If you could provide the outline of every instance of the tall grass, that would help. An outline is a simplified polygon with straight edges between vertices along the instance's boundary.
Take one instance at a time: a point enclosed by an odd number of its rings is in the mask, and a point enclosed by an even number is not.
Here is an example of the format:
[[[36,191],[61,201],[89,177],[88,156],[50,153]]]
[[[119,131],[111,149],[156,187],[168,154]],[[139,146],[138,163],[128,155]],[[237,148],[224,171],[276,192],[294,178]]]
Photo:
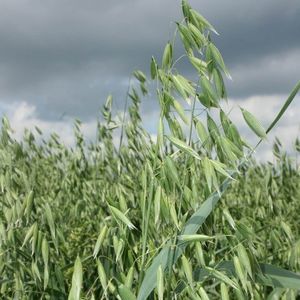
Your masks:
[[[300,280],[300,237],[299,230],[300,194],[299,167],[282,151],[279,140],[274,146],[275,164],[257,164],[251,157],[253,150],[239,133],[237,128],[220,107],[220,102],[227,97],[222,75],[230,76],[219,51],[212,42],[213,26],[183,0],[182,4],[184,20],[178,23],[174,39],[166,45],[160,65],[153,57],[151,61],[151,77],[156,83],[160,114],[157,137],[155,143],[142,125],[139,107],[141,99],[147,92],[148,79],[140,70],[133,73],[137,82],[130,87],[122,121],[112,114],[112,99],[110,95],[102,109],[102,117],[98,122],[96,142],[85,142],[78,120],[74,123],[75,147],[65,147],[55,133],[46,141],[38,128],[35,133],[27,130],[21,143],[13,139],[8,119],[3,118],[0,139],[1,164],[0,169],[0,294],[3,299],[210,299],[297,299]],[[258,137],[258,144],[279,120],[300,89],[298,84],[269,128],[265,130],[250,112],[242,110],[245,121]],[[185,52],[181,59],[185,59],[195,71],[195,80],[188,79],[181,75],[172,52],[177,41],[183,44]],[[114,142],[115,132],[122,131],[117,148]],[[201,118],[206,113],[206,122]],[[218,111],[220,118],[214,118]]]

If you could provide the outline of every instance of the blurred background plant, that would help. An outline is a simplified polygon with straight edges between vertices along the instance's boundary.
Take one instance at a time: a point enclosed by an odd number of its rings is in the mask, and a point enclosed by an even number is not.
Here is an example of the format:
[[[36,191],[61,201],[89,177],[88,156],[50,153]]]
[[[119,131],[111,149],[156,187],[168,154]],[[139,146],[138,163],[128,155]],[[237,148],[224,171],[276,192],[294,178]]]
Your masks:
[[[231,78],[222,57],[210,36],[217,32],[207,20],[183,1],[183,21],[178,24],[173,40],[166,44],[160,65],[152,56],[150,69],[160,107],[157,136],[154,140],[142,126],[139,107],[142,97],[147,95],[149,81],[141,70],[133,73],[135,80],[130,87],[122,117],[112,115],[112,96],[108,97],[98,121],[96,142],[87,142],[81,131],[81,122],[77,119],[74,124],[75,147],[66,147],[55,133],[46,141],[38,127],[35,132],[26,131],[22,141],[13,140],[9,121],[3,117],[0,141],[1,164],[0,169],[0,294],[3,299],[148,299],[275,299],[296,299],[300,282],[300,275],[283,269],[300,272],[300,236],[299,232],[300,190],[298,158],[286,154],[277,138],[274,144],[274,163],[257,163],[252,157],[252,153],[282,116],[294,98],[300,87],[298,83],[269,128],[265,129],[249,111],[241,110],[246,123],[258,138],[258,144],[252,148],[240,134],[236,126],[222,109],[220,103],[228,97],[222,75]],[[195,80],[184,77],[177,68],[178,60],[186,60],[195,71]],[[174,44],[179,40],[183,46],[184,54],[176,59],[173,54]],[[298,138],[295,142],[295,153],[300,151]]]

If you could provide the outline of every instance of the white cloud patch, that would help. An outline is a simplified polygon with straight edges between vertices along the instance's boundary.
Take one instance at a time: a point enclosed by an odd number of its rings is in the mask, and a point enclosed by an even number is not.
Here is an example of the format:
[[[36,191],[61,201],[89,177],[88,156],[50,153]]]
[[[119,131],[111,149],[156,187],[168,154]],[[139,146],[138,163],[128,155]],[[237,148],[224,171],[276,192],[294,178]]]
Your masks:
[[[51,133],[55,132],[59,135],[61,140],[65,145],[70,146],[74,145],[73,124],[74,120],[70,118],[66,118],[57,121],[45,120],[39,117],[35,106],[24,101],[9,105],[1,106],[0,108],[8,117],[14,132],[14,136],[21,141],[25,128],[35,131],[35,125],[42,130],[44,137],[48,137]],[[248,127],[244,120],[239,107],[242,107],[250,112],[262,123],[265,128],[269,126],[280,110],[288,95],[257,95],[242,99],[230,99],[226,105],[225,101],[222,106],[225,112],[229,112],[229,116],[233,122],[237,125],[242,135],[254,146],[258,140],[256,136]],[[300,129],[299,114],[300,116],[300,96],[296,96],[293,102],[275,128],[268,134],[267,140],[262,143],[254,156],[261,161],[273,161],[272,148],[275,137],[279,138],[283,145],[284,149],[291,153],[293,150],[293,144],[296,138],[299,137]],[[153,140],[156,140],[156,135],[159,112],[156,108],[149,110],[144,110],[142,114],[142,118],[145,129],[149,132]],[[88,140],[95,141],[96,131],[96,125],[97,119],[83,122],[81,128],[84,135]],[[114,139],[116,146],[120,140],[117,135]]]
[[[255,95],[257,96],[252,96],[245,99],[230,99],[227,104],[222,105],[227,113],[231,110],[230,117],[235,124],[237,124],[242,134],[254,146],[258,140],[254,133],[250,130],[244,120],[239,107],[241,107],[247,110],[255,116],[266,129],[271,124],[282,107],[288,95]],[[255,156],[260,160],[264,161],[268,160],[272,161],[272,148],[275,137],[277,137],[282,143],[284,149],[291,153],[293,152],[293,144],[300,133],[300,123],[299,119],[300,111],[300,96],[298,95],[275,127],[271,131],[268,135],[267,139],[260,145]]]
[[[5,113],[9,119],[12,128],[14,132],[14,136],[17,140],[21,140],[23,136],[25,128],[34,132],[37,126],[43,133],[44,137],[49,137],[53,133],[57,133],[60,137],[61,140],[65,145],[70,146],[74,145],[73,120],[68,118],[69,119],[63,119],[59,121],[48,121],[40,118],[37,113],[36,106],[23,101],[19,103],[14,103],[4,108]],[[96,130],[96,119],[95,121],[83,122],[81,128],[82,131],[86,138],[93,140],[95,138]]]

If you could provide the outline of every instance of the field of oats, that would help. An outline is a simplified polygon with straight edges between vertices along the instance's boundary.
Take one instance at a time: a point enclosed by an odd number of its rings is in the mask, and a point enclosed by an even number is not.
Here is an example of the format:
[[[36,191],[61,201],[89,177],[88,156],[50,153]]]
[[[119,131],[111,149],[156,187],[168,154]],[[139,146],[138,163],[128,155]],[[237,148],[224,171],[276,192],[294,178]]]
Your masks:
[[[112,96],[108,97],[98,121],[96,141],[87,141],[81,132],[79,120],[74,123],[75,146],[66,147],[56,134],[46,139],[37,127],[35,132],[26,131],[21,141],[14,140],[8,119],[3,117],[0,138],[0,299],[119,299],[123,300],[166,299],[300,299],[300,171],[297,159],[300,149],[300,140],[295,140],[295,155],[287,155],[277,139],[274,144],[274,163],[256,163],[252,153],[284,115],[300,88],[299,82],[266,130],[250,112],[240,109],[245,121],[259,140],[253,148],[240,134],[237,127],[219,105],[227,98],[223,76],[230,76],[219,51],[213,43],[215,28],[184,0],[182,4],[183,19],[177,26],[173,40],[166,44],[160,63],[152,57],[150,69],[160,107],[157,137],[155,141],[143,126],[140,111],[140,102],[147,93],[150,80],[140,70],[133,73],[135,80],[128,93],[124,113],[120,118],[112,113]],[[179,59],[185,59],[195,71],[195,79],[185,78],[177,67],[178,60],[173,55],[174,43],[182,43],[184,53]]]

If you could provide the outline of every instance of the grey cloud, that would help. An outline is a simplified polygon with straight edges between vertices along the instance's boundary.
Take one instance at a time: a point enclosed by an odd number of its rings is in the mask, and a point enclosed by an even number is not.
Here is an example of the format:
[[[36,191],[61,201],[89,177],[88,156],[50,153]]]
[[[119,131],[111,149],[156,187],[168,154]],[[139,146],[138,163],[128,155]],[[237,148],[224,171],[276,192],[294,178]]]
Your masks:
[[[289,93],[300,78],[300,48],[294,49],[264,56],[243,64],[239,64],[232,68],[231,73],[234,81],[227,81],[227,85],[230,95],[235,98],[247,97],[253,95],[264,95],[281,94],[285,95]]]
[[[93,117],[108,93],[114,92],[119,102],[123,102],[127,79],[133,69],[138,68],[147,71],[151,54],[160,57],[164,44],[171,36],[173,29],[172,22],[181,18],[180,1],[168,0],[164,1],[154,0],[91,1],[65,0],[42,1],[32,0],[5,0],[0,3],[0,102],[26,101],[37,106],[38,111],[43,118],[57,118],[63,112],[84,118]],[[214,38],[235,78],[235,82],[229,83],[229,91],[235,96],[274,92],[285,93],[290,87],[290,82],[300,75],[292,61],[293,56],[300,48],[300,43],[298,31],[300,27],[300,2],[296,0],[235,1],[229,0],[194,1],[190,3],[213,23],[222,36]],[[291,57],[286,61],[293,71],[289,67],[284,68],[279,64],[281,57]],[[272,64],[274,58],[278,60],[278,66],[281,71],[276,73]],[[258,67],[256,75],[255,63]]]

